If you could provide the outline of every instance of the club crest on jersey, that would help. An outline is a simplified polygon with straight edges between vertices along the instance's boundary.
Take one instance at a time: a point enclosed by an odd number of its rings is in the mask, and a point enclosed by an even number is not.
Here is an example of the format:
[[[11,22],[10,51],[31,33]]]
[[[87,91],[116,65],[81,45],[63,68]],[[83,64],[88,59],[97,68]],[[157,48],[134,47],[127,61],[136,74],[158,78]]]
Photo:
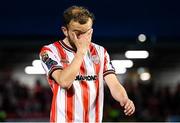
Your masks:
[[[93,62],[93,63],[98,64],[100,63],[100,60],[98,55],[92,55],[91,58]]]
[[[47,53],[48,52],[42,52],[41,55],[43,63],[44,62],[48,61],[46,60],[49,59],[49,57]]]

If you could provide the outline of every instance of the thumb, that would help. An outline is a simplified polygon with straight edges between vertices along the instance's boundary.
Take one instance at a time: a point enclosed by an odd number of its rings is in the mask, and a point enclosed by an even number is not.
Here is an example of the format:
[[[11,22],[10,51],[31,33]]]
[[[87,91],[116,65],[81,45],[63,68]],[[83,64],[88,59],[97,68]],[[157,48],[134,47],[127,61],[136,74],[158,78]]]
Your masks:
[[[120,104],[123,108],[125,105],[124,101],[120,101]]]
[[[127,98],[123,98],[120,100],[120,104],[123,108],[124,107],[127,101]]]

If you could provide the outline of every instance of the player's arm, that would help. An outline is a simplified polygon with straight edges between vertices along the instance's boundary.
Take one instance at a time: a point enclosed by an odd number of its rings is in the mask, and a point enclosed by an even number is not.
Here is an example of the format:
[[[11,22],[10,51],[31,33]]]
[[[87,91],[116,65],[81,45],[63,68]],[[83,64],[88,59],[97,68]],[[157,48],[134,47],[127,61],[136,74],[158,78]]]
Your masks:
[[[135,107],[133,102],[129,99],[127,94],[124,88],[120,83],[117,78],[115,74],[109,74],[104,77],[104,78],[106,82],[108,87],[110,90],[112,96],[115,100],[119,102],[122,107],[124,107],[124,111],[125,115],[132,115],[135,111]]]
[[[78,51],[77,52],[74,57],[74,58],[71,63],[68,67],[64,68],[63,67],[62,63],[57,59],[51,49],[48,46],[44,46],[46,47],[43,47],[40,53],[40,57],[41,61],[43,67],[46,72],[46,73],[49,77],[54,79],[58,85],[59,84],[62,88],[69,88],[72,84],[73,81],[75,77],[78,72],[82,62],[84,54]]]
[[[55,70],[52,74],[52,76],[55,80],[61,87],[66,89],[70,88],[70,87],[72,84],[74,80],[80,69],[80,67],[82,63],[84,54],[80,53],[82,52],[77,52],[75,55],[75,56],[70,65],[62,70],[61,69]]]
[[[92,29],[90,30],[86,33],[82,35],[77,38],[75,33],[70,33],[70,35],[74,41],[75,44],[77,48],[77,51],[74,58],[71,63],[70,63],[68,67],[67,67],[62,70],[55,70],[52,74],[52,76],[58,84],[62,87],[66,89],[70,88],[78,73],[80,69],[81,63],[82,65],[83,58],[87,51],[89,47],[90,41],[91,43],[92,30]]]

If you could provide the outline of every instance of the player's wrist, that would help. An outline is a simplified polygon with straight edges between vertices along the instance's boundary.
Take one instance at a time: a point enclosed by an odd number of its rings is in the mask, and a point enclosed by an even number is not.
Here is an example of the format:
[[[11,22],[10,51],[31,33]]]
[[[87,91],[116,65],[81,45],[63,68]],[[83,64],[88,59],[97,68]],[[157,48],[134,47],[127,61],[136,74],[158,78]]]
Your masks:
[[[84,56],[86,54],[87,50],[83,49],[79,50],[81,49],[77,49],[77,50],[76,54],[80,56]]]

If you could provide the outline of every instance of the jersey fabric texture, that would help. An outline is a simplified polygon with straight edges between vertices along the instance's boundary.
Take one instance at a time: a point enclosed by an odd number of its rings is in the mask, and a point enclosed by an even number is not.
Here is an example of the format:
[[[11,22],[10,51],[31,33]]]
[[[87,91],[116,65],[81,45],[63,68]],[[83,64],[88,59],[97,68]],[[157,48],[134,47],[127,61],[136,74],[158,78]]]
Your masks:
[[[51,44],[43,46],[40,53],[40,57],[42,65],[46,73],[49,84],[53,93],[50,117],[50,122],[61,122],[59,123],[68,122],[102,122],[103,111],[104,91],[104,77],[109,74],[115,74],[115,71],[110,61],[109,55],[105,49],[101,46],[94,43],[90,43],[89,50],[86,54],[83,59],[82,65],[80,66],[80,70],[75,79],[71,87],[67,90],[62,88],[51,76],[52,72],[58,69],[65,69],[72,61],[76,52],[70,47],[63,42],[65,41],[57,41]]]

